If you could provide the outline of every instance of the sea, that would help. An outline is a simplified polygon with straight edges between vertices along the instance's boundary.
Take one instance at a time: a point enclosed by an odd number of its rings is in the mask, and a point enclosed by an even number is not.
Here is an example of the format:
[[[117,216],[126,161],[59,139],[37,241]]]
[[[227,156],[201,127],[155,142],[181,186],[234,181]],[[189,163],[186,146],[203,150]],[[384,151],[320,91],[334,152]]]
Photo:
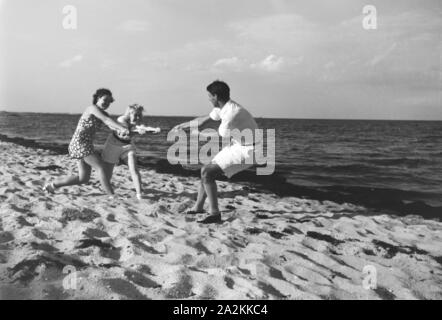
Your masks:
[[[274,168],[273,174],[260,180],[255,178],[253,174],[244,175],[240,180],[258,183],[262,186],[280,193],[334,200],[359,202],[363,204],[391,208],[420,208],[429,209],[433,214],[442,213],[442,121],[416,121],[283,119],[256,118],[259,127],[265,130],[274,130],[274,159],[270,159]],[[75,130],[80,114],[18,113],[2,111],[0,115],[0,134],[3,139],[16,140],[34,147],[52,148],[56,146],[61,153],[67,153],[67,146]],[[187,117],[145,116],[143,120],[144,125],[162,128],[161,134],[138,136],[135,141],[139,154],[140,162],[145,166],[164,171],[169,162],[171,169],[179,166],[181,170],[170,170],[178,174],[198,174],[196,166],[177,165],[173,166],[167,156],[169,148],[176,142],[167,138],[168,132],[176,125],[193,118]],[[95,138],[97,150],[102,147],[110,131],[104,125]],[[210,126],[216,129],[216,122]]]

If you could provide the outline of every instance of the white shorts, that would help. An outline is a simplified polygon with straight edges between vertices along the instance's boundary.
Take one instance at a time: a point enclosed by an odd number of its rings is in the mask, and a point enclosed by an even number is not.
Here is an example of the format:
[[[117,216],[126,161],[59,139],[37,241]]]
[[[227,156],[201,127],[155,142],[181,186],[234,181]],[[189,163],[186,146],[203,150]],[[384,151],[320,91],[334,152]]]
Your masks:
[[[212,159],[212,163],[217,164],[223,171],[225,175],[229,178],[238,173],[254,166],[254,154],[255,146],[245,146],[235,143],[231,145],[224,148]]]
[[[113,134],[110,134],[107,139],[102,152],[102,159],[106,162],[116,164],[121,160],[127,157],[129,152],[132,151],[136,152],[136,146],[132,143],[128,144],[120,141],[113,136]]]

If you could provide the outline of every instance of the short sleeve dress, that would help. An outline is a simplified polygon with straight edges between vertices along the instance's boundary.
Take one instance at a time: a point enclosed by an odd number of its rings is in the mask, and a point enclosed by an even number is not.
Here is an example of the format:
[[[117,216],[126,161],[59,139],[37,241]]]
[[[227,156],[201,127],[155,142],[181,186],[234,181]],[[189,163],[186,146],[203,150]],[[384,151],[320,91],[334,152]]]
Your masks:
[[[74,159],[82,159],[94,153],[95,152],[93,142],[95,135],[96,131],[100,129],[102,125],[102,121],[92,114],[83,114],[80,119],[77,126],[76,130],[72,138],[68,149],[70,157]],[[106,112],[102,111],[105,115],[109,115]]]

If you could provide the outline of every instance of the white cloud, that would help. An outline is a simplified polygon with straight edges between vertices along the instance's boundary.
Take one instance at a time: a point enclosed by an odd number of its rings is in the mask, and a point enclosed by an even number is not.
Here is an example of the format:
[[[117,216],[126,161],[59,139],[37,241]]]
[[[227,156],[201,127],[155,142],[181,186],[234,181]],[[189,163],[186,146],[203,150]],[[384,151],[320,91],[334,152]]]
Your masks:
[[[243,70],[245,66],[245,62],[237,57],[233,57],[229,58],[223,58],[216,61],[213,65],[214,72],[215,71],[228,71],[239,72]]]
[[[374,57],[369,63],[369,65],[374,66],[384,60],[393,52],[397,45],[397,43],[395,43],[389,47],[386,51],[379,54]]]
[[[83,60],[83,56],[80,54],[73,57],[63,61],[60,63],[59,64],[60,67],[65,68],[69,68],[74,64],[79,62]]]
[[[117,61],[113,59],[108,58],[101,60],[100,67],[103,69],[111,69],[117,65]]]
[[[132,33],[139,32],[143,32],[148,30],[149,26],[148,22],[140,20],[127,20],[118,26],[118,29],[123,31]]]
[[[251,67],[259,69],[270,72],[274,72],[281,71],[285,65],[285,61],[283,57],[279,57],[273,54],[271,54],[257,64],[252,64]]]
[[[149,54],[151,55],[147,56],[141,58],[141,62],[145,63],[156,69],[168,69],[170,68],[170,64],[168,60],[168,59],[161,54]]]

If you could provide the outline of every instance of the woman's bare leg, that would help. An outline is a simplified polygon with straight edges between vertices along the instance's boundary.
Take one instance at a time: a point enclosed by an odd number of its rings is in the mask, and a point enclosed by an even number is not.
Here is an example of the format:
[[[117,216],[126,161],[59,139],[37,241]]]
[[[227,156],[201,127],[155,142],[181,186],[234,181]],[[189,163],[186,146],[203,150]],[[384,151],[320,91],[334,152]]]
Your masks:
[[[136,154],[134,152],[130,151],[126,160],[128,165],[132,180],[134,184],[136,190],[137,196],[141,195],[142,191],[141,184],[141,176],[138,169],[137,164]]]
[[[98,174],[98,177],[103,188],[106,193],[111,195],[114,194],[112,187],[108,178],[106,174],[106,172],[104,162],[99,155],[95,154],[93,154],[84,158],[84,161],[90,166],[96,170]]]
[[[78,175],[72,176],[70,176],[56,180],[53,184],[54,187],[57,188],[74,185],[80,185],[88,182],[90,178],[91,170],[91,166],[86,163],[83,159],[77,161],[78,173],[79,171]]]
[[[113,173],[113,171],[115,164],[104,161],[103,161],[106,174],[107,179],[110,181],[111,181]]]

